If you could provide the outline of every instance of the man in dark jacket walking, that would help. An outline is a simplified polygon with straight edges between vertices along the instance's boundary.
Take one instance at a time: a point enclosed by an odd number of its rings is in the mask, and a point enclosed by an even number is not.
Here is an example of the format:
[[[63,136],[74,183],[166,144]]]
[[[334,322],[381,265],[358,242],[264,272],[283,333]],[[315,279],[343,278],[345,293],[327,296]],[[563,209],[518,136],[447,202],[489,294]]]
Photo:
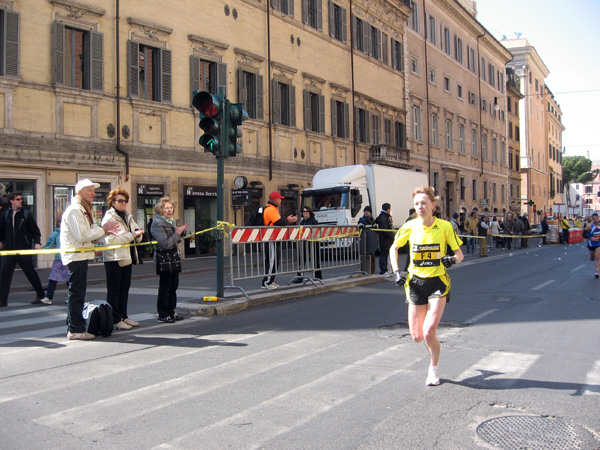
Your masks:
[[[389,250],[394,241],[395,233],[394,231],[379,231],[379,247],[380,253],[379,260],[380,274],[384,274],[388,273],[388,266]],[[376,220],[376,224],[380,230],[393,230],[393,220],[391,214],[391,205],[387,203],[382,204],[382,209]]]
[[[0,250],[31,250],[33,245],[36,249],[41,249],[41,233],[32,215],[22,208],[23,199],[21,193],[15,192],[8,196],[10,205],[0,219]],[[18,263],[36,292],[36,298],[31,304],[53,304],[45,295],[45,292],[39,277],[34,268],[32,255],[20,255],[4,255],[2,259],[2,267],[0,271],[0,307],[6,306],[15,267]]]

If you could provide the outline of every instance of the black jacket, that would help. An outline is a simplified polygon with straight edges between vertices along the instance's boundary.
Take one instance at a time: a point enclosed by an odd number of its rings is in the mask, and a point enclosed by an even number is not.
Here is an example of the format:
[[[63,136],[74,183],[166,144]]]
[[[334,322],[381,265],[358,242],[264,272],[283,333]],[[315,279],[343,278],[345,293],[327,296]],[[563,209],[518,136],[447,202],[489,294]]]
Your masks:
[[[381,212],[377,218],[376,223],[379,229],[389,230],[393,229],[393,222],[392,217],[389,213],[385,212]],[[391,231],[383,231],[379,233],[380,244],[392,246],[395,236],[395,232]]]
[[[41,233],[33,217],[30,213],[25,214],[23,209],[19,209],[15,214],[13,230],[13,210],[10,208],[5,211],[3,210],[0,219],[0,241],[3,245],[3,250],[11,250],[30,249],[36,244],[41,244]]]
[[[314,225],[318,225],[319,223],[314,216],[312,216],[307,219],[304,219],[304,218],[300,221],[299,225],[308,225],[306,226]]]

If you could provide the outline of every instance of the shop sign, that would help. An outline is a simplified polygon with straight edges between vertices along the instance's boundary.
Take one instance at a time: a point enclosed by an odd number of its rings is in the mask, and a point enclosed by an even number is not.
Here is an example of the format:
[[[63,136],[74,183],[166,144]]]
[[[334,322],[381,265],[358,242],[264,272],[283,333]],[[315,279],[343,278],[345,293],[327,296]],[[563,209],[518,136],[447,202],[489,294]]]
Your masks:
[[[212,197],[217,198],[217,187],[203,186],[184,185],[184,196],[201,197]]]
[[[236,206],[240,207],[243,206],[251,206],[251,189],[240,189],[238,190],[231,190],[231,205],[235,207]]]
[[[298,191],[294,190],[282,190],[281,194],[287,199],[297,199],[298,197]]]
[[[164,196],[164,185],[160,184],[137,184],[137,195],[147,195]]]

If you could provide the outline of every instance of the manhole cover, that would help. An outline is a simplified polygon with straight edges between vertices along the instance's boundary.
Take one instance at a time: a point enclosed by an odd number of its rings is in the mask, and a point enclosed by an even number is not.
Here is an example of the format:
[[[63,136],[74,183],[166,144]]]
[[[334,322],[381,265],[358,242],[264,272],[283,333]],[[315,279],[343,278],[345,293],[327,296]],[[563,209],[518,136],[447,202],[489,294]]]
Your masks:
[[[597,449],[600,444],[589,431],[582,426],[559,419],[540,416],[504,416],[485,421],[477,427],[477,434],[485,441],[499,448],[506,450],[560,450],[575,449],[588,450]]]

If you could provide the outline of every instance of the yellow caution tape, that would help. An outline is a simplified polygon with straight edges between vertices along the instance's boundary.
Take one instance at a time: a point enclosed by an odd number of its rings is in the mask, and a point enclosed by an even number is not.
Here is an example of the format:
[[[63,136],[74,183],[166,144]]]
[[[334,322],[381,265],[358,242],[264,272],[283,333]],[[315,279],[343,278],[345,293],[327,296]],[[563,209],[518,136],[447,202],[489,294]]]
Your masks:
[[[90,248],[83,248],[66,250],[56,249],[30,249],[12,250],[0,251],[0,256],[17,255],[33,255],[46,254],[69,253],[84,253],[101,251],[106,250],[114,250],[120,248],[139,246],[152,245],[158,244],[158,242],[154,240],[155,241],[149,241],[138,243],[119,244],[117,245],[102,246]],[[217,229],[222,229],[224,225],[233,226],[225,222],[220,222],[218,226],[199,231],[183,237],[182,239],[189,239],[195,236]]]

